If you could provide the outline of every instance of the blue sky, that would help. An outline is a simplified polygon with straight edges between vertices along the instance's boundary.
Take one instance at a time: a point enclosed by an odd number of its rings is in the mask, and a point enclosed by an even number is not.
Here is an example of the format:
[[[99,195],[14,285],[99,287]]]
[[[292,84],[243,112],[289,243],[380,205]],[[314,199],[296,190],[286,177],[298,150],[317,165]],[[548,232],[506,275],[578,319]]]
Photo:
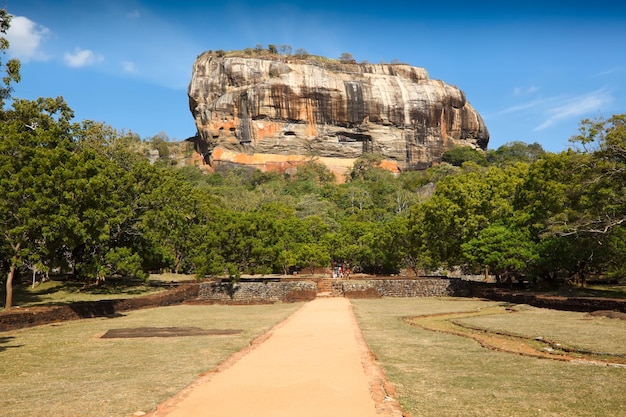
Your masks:
[[[186,92],[195,58],[205,50],[228,50],[272,44],[306,49],[309,53],[337,58],[342,52],[350,52],[357,60],[375,63],[397,60],[427,69],[431,77],[459,87],[483,117],[491,134],[490,150],[511,141],[539,142],[546,150],[557,152],[567,149],[569,136],[576,135],[581,118],[605,117],[626,112],[626,4],[603,0],[590,2],[512,1],[348,1],[297,1],[287,2],[237,1],[197,1],[5,0],[6,9],[14,16],[9,35],[9,55],[22,61],[22,81],[15,87],[14,96],[26,99],[63,96],[79,120],[88,119],[104,122],[120,130],[132,131],[147,139],[163,131],[172,139],[184,139],[195,134],[193,119],[189,111]]]

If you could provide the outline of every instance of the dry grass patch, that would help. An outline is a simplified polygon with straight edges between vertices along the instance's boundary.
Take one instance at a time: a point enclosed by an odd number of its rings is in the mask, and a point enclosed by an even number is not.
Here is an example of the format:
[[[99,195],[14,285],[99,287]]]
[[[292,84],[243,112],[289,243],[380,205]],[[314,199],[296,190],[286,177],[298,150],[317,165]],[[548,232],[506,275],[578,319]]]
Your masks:
[[[622,416],[626,414],[626,397],[622,385],[626,377],[626,369],[606,366],[594,366],[526,357],[485,349],[472,339],[439,332],[434,332],[406,324],[403,317],[468,311],[488,308],[505,304],[479,300],[447,298],[414,298],[408,299],[352,300],[354,310],[370,348],[376,354],[388,377],[396,385],[399,402],[410,416]],[[595,331],[598,338],[602,333],[594,320],[579,321],[577,330],[570,329],[570,340],[587,331]],[[553,319],[554,310],[543,310],[534,320],[543,323],[548,328]],[[612,338],[610,331],[605,328],[604,338]],[[626,325],[623,320],[616,320],[618,327]],[[504,320],[516,314],[508,314],[498,318]]]
[[[129,416],[138,411],[148,412],[161,402],[178,392],[204,372],[213,368],[233,353],[248,345],[252,339],[262,334],[298,309],[302,303],[251,306],[186,305],[131,311],[120,317],[90,319],[60,323],[0,334],[0,392],[0,415],[13,416]],[[100,337],[110,329],[150,327],[177,327],[181,326],[208,329],[242,329],[240,334],[155,338],[136,338],[104,339]]]
[[[587,313],[562,311],[544,309],[523,305],[512,310],[513,314],[505,314],[478,315],[459,319],[458,322],[475,328],[531,339],[548,340],[572,352],[592,352],[626,358],[626,321],[598,315],[591,315]]]
[[[580,320],[593,320],[589,314],[544,310],[541,315],[529,314],[541,310],[524,305],[512,307],[502,305],[483,308],[469,312],[425,315],[404,318],[406,322],[428,330],[444,332],[473,339],[486,348],[523,355],[558,360],[572,360],[596,362],[611,365],[626,364],[625,347],[619,341],[626,340],[626,327],[617,320],[597,320],[589,331],[581,337],[580,333],[581,329]],[[545,319],[546,312],[554,313],[548,323]],[[584,328],[590,327],[584,322]],[[607,334],[612,336],[607,340]],[[555,327],[561,331],[554,331]]]
[[[162,273],[158,274],[150,274],[149,281],[153,283],[169,283],[178,282],[176,283],[191,281],[196,281],[196,276],[191,274],[169,273]]]

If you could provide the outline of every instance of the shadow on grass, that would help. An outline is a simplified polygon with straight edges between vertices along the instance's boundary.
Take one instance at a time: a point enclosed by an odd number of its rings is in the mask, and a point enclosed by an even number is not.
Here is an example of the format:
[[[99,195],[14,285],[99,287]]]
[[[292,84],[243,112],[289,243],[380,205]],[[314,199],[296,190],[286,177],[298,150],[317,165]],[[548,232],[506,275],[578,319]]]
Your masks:
[[[615,298],[622,299],[626,298],[626,286],[608,286],[599,288],[595,286],[593,287],[584,288],[572,286],[564,286],[554,291],[549,291],[544,294],[569,297],[580,297],[603,298]]]
[[[7,346],[5,345],[9,343],[15,338],[12,336],[4,336],[0,337],[0,353],[8,349],[13,348],[18,348],[22,346],[23,345],[11,345]]]
[[[65,277],[55,277],[51,280],[43,283],[39,283],[33,288],[30,282],[23,281],[16,284],[13,290],[13,305],[25,307],[30,306],[39,306],[48,307],[69,304],[79,298],[87,297],[91,301],[96,301],[100,299],[105,299],[110,295],[115,295],[119,298],[127,295],[131,297],[154,292],[156,287],[140,280],[125,278],[111,278],[97,285],[87,285],[81,281],[74,281]],[[0,304],[4,305],[4,292],[2,290]]]

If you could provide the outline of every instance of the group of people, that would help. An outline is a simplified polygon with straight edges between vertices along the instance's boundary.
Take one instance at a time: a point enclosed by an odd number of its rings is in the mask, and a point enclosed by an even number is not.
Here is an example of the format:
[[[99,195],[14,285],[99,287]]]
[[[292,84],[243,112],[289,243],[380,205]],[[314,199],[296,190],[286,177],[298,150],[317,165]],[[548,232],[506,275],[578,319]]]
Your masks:
[[[348,279],[350,274],[350,270],[341,266],[337,266],[339,267],[333,267],[332,270],[332,278],[335,279],[344,279],[344,278]]]

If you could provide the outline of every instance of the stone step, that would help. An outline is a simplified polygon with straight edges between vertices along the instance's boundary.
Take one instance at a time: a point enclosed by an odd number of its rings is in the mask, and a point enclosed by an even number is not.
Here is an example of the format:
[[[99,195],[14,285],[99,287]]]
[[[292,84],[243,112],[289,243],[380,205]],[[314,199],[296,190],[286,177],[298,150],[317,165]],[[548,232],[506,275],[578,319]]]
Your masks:
[[[317,282],[318,293],[325,292],[332,292],[332,286],[333,280],[331,279],[323,279]]]

